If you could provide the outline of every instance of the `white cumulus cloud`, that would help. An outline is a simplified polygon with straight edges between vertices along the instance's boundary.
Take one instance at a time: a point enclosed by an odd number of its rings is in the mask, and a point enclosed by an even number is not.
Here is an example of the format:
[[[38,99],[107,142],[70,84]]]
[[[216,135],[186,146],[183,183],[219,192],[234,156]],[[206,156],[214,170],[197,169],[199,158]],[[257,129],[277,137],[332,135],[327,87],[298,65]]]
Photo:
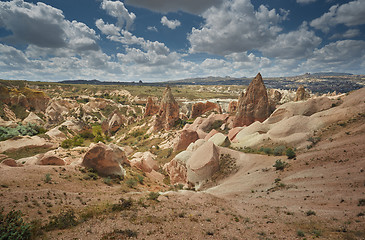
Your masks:
[[[351,26],[361,25],[365,24],[365,0],[357,0],[341,5],[335,5],[330,8],[328,12],[324,14],[320,17],[311,21],[310,25],[315,28],[323,31],[324,32],[330,32],[331,27],[335,26],[339,24],[343,24],[350,27]]]
[[[133,24],[136,17],[136,16],[133,12],[129,12],[126,8],[123,2],[119,1],[102,0],[104,1],[101,4],[101,9],[106,10],[108,14],[118,19],[117,26],[121,28],[125,28],[124,27],[128,30],[132,25]]]
[[[170,20],[165,16],[164,15],[161,19],[161,24],[168,27],[168,28],[173,29],[177,29],[175,28],[181,25],[181,22],[178,20]]]

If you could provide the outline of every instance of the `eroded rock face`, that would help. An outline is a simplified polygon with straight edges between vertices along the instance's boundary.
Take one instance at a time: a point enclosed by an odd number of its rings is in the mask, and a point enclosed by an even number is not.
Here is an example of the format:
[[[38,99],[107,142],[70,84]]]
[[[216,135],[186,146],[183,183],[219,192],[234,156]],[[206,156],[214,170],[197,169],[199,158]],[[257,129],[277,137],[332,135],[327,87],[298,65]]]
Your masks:
[[[133,159],[130,160],[130,163],[132,167],[136,167],[146,173],[149,173],[154,170],[155,171],[156,171],[160,168],[159,167],[156,160],[155,162],[156,155],[153,154],[149,152],[138,152],[133,155]]]
[[[237,101],[231,101],[228,106],[228,113],[235,113],[237,111],[238,103]]]
[[[125,153],[117,146],[113,144],[106,145],[103,143],[92,144],[90,149],[85,155],[81,164],[85,167],[94,169],[99,175],[104,176],[113,176],[111,175],[123,176],[125,175],[125,171],[122,166],[122,163],[127,163],[127,159]]]
[[[40,165],[49,165],[62,166],[66,164],[64,160],[57,156],[58,155],[51,154],[47,153],[49,154],[46,154],[42,157],[40,159],[37,164]]]
[[[259,72],[250,84],[245,94],[241,94],[238,103],[238,108],[236,116],[234,122],[234,127],[244,126],[245,125],[247,126],[256,121],[262,122],[268,118],[271,114],[269,102],[266,88],[263,82],[262,77]]]
[[[192,107],[191,118],[195,118],[200,116],[205,113],[211,111],[215,111],[218,113],[222,113],[222,110],[219,104],[217,103],[213,103],[208,101],[205,103],[201,102],[195,103]]]
[[[309,93],[307,93],[304,87],[305,86],[300,86],[297,90],[296,95],[294,101],[302,101],[308,99],[310,97]]]
[[[171,90],[169,86],[167,86],[164,92],[163,96],[158,113],[157,113],[155,122],[154,127],[155,130],[160,130],[162,129],[169,130],[174,126],[176,122],[179,118],[179,107],[172,94]]]
[[[151,116],[152,116],[158,113],[159,109],[160,108],[156,105],[151,97],[148,97],[145,111],[144,117]]]
[[[102,123],[102,128],[104,132],[113,133],[114,133],[120,129],[124,124],[127,120],[125,118],[119,111],[116,110],[110,114],[108,118]]]
[[[199,139],[199,136],[197,132],[196,131],[188,130],[182,130],[180,134],[179,139],[175,146],[174,147],[174,151],[178,151],[185,150],[189,145]]]
[[[23,120],[23,124],[31,123],[35,124],[39,126],[43,126],[44,125],[44,121],[34,113],[33,112],[29,112],[31,113]]]
[[[187,181],[193,183],[198,189],[200,185],[211,178],[213,174],[219,170],[219,149],[215,146],[213,142],[207,141],[195,151],[189,159],[186,164],[187,170]]]
[[[167,172],[170,178],[170,182],[171,184],[175,184],[179,183],[186,184],[187,182],[187,171],[186,166],[177,160],[178,159],[174,159],[164,165],[163,170]]]
[[[268,93],[270,108],[271,112],[275,111],[276,107],[276,106],[280,101],[282,97],[282,95],[278,90],[274,89],[270,89]]]

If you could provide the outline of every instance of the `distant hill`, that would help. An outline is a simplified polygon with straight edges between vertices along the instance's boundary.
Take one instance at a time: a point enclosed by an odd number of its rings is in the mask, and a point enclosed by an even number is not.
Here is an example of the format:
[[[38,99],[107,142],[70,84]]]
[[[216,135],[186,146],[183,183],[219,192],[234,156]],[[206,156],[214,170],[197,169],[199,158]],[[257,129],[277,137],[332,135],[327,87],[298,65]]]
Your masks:
[[[321,72],[317,73],[313,73],[309,75],[316,76],[349,76],[354,74],[349,73],[345,73],[329,72]]]

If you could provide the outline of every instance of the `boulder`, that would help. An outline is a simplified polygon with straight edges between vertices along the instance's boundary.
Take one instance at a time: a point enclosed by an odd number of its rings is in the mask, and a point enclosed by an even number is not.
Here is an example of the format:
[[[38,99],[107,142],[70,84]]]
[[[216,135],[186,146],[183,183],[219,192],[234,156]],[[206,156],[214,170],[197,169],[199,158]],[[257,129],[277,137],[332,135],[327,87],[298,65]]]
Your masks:
[[[193,152],[195,151],[206,142],[204,139],[200,139],[196,141],[197,142],[192,143],[188,146],[187,151]]]
[[[242,127],[235,127],[237,128],[233,128],[228,132],[228,136],[227,134],[229,140],[232,141],[236,136],[242,129]]]
[[[223,147],[227,147],[230,146],[230,141],[228,137],[221,133],[218,133],[216,134],[209,139],[208,141],[213,142],[215,145]]]
[[[21,164],[17,164],[17,163],[14,159],[10,158],[6,155],[4,154],[0,154],[0,163],[7,166],[12,167],[16,167],[21,166]]]
[[[117,110],[114,110],[108,117],[108,119],[104,120],[102,124],[102,129],[104,132],[108,132],[110,134],[114,133],[120,129],[124,124],[127,121],[123,115]]]
[[[203,183],[211,178],[213,174],[219,170],[219,149],[215,146],[213,142],[207,141],[194,152],[191,157],[187,162],[186,166],[187,170],[187,178],[188,182],[193,183],[197,189]]]
[[[156,105],[151,97],[148,97],[145,111],[144,116],[144,117],[151,116],[152,116],[158,113],[159,109],[160,108]]]
[[[296,95],[294,101],[302,101],[307,99],[311,96],[309,94],[305,89],[303,85],[299,86],[298,90],[297,88]]]
[[[11,152],[18,151],[23,149],[38,148],[49,148],[53,146],[54,145],[47,140],[38,136],[31,136],[33,137],[25,136],[20,136],[15,138],[14,138],[3,141],[0,142],[0,153],[5,152]]]
[[[187,182],[187,172],[186,165],[181,163],[178,159],[174,158],[174,159],[167,163],[163,166],[163,170],[167,172],[170,178],[170,182],[171,184],[175,184],[179,183],[186,184]]]
[[[186,130],[182,130],[179,137],[178,141],[175,145],[174,147],[174,151],[179,151],[184,150],[192,143],[199,139],[198,133],[196,131]]]
[[[38,160],[37,165],[50,165],[61,166],[66,165],[65,161],[59,157],[53,152],[55,151],[51,151],[46,153]]]
[[[226,112],[231,113],[235,113],[237,111],[238,103],[237,101],[231,101],[228,106],[228,111]]]
[[[99,175],[104,176],[111,176],[115,175],[124,177],[125,171],[122,166],[123,163],[128,163],[126,156],[123,150],[122,150],[116,145],[112,144],[106,145],[103,143],[91,144],[89,151],[88,151],[83,158],[82,165],[87,168],[91,168],[95,170]]]
[[[43,126],[44,125],[44,121],[38,116],[35,113],[31,112],[30,113],[23,121],[23,125],[24,124],[30,123],[35,124],[39,126]]]
[[[278,90],[274,89],[270,89],[268,93],[270,108],[271,112],[273,112],[276,108],[276,106],[280,101],[282,97],[282,95]]]
[[[257,75],[249,85],[245,94],[241,94],[239,98],[237,111],[236,116],[234,122],[234,127],[247,126],[256,121],[262,122],[270,116],[271,112],[266,88],[263,81],[262,77],[259,72]]]
[[[179,107],[172,94],[171,90],[169,86],[167,86],[164,92],[163,96],[158,113],[157,113],[154,125],[154,130],[160,130],[162,129],[169,130],[173,128],[177,120],[179,120]]]
[[[204,139],[206,141],[207,141],[213,136],[218,133],[219,133],[216,129],[212,129]]]
[[[215,111],[218,113],[222,113],[222,110],[219,104],[217,103],[213,103],[208,101],[204,103],[202,102],[195,103],[192,107],[191,118],[195,118],[202,115],[203,114],[210,111]]]
[[[152,172],[146,172],[146,176],[150,179],[154,180],[158,183],[163,183],[163,181],[165,177],[164,175],[154,170],[150,171]]]
[[[148,173],[152,171],[153,170],[157,171],[159,168],[158,163],[154,160],[156,157],[157,156],[149,152],[137,152],[131,157],[133,157],[130,161],[130,163],[132,167],[136,167],[143,171],[143,172]]]

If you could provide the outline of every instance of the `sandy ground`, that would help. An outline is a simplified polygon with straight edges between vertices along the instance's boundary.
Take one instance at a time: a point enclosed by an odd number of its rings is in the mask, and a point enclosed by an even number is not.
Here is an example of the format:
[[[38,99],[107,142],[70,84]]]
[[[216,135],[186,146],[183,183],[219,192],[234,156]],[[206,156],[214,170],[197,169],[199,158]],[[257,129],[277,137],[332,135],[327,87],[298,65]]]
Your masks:
[[[115,184],[108,186],[101,180],[82,180],[85,175],[76,167],[27,166],[20,168],[0,167],[0,207],[4,207],[6,212],[12,209],[21,210],[28,220],[41,219],[45,224],[50,216],[56,215],[62,210],[73,208],[77,216],[86,211],[94,216],[72,228],[47,232],[38,238],[49,239],[113,239],[125,239],[129,236],[139,239],[310,239],[365,239],[365,206],[359,206],[359,200],[365,198],[365,125],[363,120],[343,126],[335,125],[322,133],[321,140],[314,148],[300,152],[295,160],[288,160],[285,156],[278,157],[240,153],[229,150],[224,151],[237,157],[238,172],[224,179],[215,186],[200,192],[189,191],[165,192],[156,201],[147,199],[149,189],[156,191],[168,188],[147,182],[132,191],[123,185]],[[129,209],[117,211],[106,211],[111,204],[118,203],[120,198],[128,199],[130,196],[134,201]],[[291,164],[283,171],[276,171],[273,165],[278,158]],[[51,182],[46,184],[44,180],[47,173],[51,175]]]

